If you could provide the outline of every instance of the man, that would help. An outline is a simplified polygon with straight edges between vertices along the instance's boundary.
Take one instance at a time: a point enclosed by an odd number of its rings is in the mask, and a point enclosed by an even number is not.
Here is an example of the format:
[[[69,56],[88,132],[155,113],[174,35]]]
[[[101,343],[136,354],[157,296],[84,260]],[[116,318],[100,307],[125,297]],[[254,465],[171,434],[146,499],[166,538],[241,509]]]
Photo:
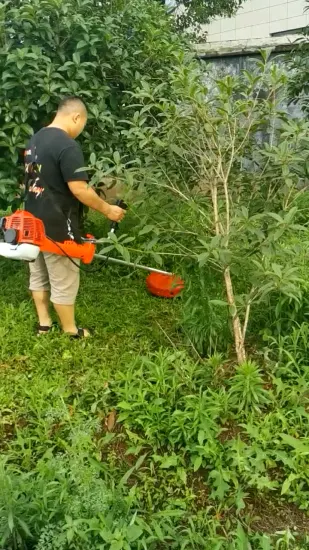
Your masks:
[[[52,123],[35,134],[27,145],[25,153],[25,169],[29,176],[28,192],[25,209],[43,221],[47,236],[60,243],[69,240],[81,243],[80,220],[83,205],[101,213],[110,220],[118,222],[123,219],[125,211],[118,207],[110,205],[100,198],[94,190],[87,185],[88,175],[83,169],[85,163],[81,149],[75,140],[82,133],[87,121],[87,112],[84,104],[78,97],[70,97],[61,101],[56,115]],[[76,338],[90,336],[86,329],[77,328],[75,320],[75,302],[79,287],[80,271],[67,257],[48,253],[41,253],[36,261],[30,265],[30,285],[39,321],[38,334],[48,332],[52,326],[50,311],[50,300],[53,304],[64,332]],[[32,170],[35,164],[36,170]]]

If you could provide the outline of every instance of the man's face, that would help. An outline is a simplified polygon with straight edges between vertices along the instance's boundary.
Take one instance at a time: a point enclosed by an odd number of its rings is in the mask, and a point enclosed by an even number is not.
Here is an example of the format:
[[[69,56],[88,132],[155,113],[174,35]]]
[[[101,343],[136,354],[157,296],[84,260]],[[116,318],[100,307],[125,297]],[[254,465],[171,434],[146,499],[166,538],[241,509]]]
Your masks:
[[[84,113],[77,112],[72,114],[71,122],[70,127],[70,134],[73,139],[77,138],[83,131],[86,125],[87,121],[87,115],[88,114]]]

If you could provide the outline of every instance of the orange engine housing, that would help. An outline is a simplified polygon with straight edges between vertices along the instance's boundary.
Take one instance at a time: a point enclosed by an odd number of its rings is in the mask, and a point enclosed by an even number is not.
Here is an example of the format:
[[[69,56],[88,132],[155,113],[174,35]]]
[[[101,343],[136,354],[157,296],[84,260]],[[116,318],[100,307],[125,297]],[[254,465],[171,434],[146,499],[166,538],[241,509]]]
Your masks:
[[[45,233],[44,225],[42,221],[38,219],[30,213],[26,211],[18,210],[15,213],[5,218],[5,230],[14,229],[17,234],[17,243],[23,243],[32,244],[41,247],[41,246],[46,238]]]
[[[82,244],[75,243],[74,241],[66,241],[62,243],[58,243],[54,242],[47,238],[45,238],[44,242],[40,247],[41,251],[63,256],[68,256],[73,259],[79,259],[85,264],[90,264],[94,258],[95,250],[95,244],[86,242]],[[91,239],[95,238],[93,236],[88,234],[85,238]]]
[[[9,216],[5,217],[5,230],[12,229],[16,231],[18,244],[26,243],[40,247],[41,252],[47,252],[58,255],[64,256],[68,256],[73,259],[80,259],[83,263],[88,264],[92,262],[95,252],[95,244],[89,243],[78,244],[73,241],[66,241],[62,243],[57,243],[46,237],[45,230],[43,222],[27,211],[17,210],[15,213]],[[85,236],[90,239],[95,239],[92,235]]]

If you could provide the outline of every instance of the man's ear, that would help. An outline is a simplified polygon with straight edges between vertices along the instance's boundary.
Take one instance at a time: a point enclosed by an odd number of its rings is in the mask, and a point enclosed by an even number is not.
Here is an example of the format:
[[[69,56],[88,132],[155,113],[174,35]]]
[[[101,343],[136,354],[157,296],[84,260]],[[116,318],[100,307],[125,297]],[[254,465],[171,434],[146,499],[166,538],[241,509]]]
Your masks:
[[[73,116],[73,120],[75,124],[79,122],[80,118],[80,113],[75,113]]]

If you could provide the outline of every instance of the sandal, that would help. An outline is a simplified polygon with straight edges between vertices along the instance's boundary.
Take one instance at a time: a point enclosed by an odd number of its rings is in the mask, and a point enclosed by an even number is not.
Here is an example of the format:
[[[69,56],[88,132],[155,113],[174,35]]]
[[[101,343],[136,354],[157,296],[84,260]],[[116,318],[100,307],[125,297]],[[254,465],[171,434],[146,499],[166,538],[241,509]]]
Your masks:
[[[58,327],[58,324],[55,322],[54,321],[51,325],[47,326],[38,325],[37,328],[37,335],[39,336],[43,334],[49,333],[53,328]]]
[[[87,329],[82,328],[78,328],[77,331],[77,333],[73,335],[70,335],[71,338],[76,339],[88,338],[90,335],[87,330]]]

